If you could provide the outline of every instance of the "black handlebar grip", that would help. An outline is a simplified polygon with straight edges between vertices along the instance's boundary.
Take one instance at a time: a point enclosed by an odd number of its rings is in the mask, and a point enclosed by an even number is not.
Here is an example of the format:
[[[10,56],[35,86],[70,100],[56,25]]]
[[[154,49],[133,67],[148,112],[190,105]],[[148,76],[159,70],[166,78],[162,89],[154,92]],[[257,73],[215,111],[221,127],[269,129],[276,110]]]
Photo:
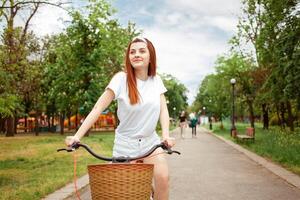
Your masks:
[[[64,151],[71,152],[75,150],[71,148],[60,148],[62,149],[57,149],[57,152]]]
[[[63,148],[59,149],[57,149],[57,152],[63,151],[67,151],[67,149]]]

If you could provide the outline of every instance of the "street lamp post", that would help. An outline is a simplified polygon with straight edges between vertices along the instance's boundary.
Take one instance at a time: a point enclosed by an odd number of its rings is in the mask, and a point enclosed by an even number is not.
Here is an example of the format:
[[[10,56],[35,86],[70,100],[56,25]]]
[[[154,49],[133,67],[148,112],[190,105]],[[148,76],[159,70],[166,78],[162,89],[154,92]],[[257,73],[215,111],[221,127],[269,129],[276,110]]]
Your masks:
[[[211,120],[212,116],[212,113],[210,108],[209,113],[209,117],[208,115],[209,119],[208,117],[209,123],[209,129],[212,130],[212,118]],[[210,98],[209,100],[210,107],[211,109],[211,104],[212,100]]]
[[[235,89],[236,79],[232,78],[230,81],[230,82],[232,86],[232,119],[231,134],[232,137],[236,137],[236,133],[235,120]]]
[[[175,125],[176,113],[176,107],[173,107],[173,112],[174,110],[173,114],[174,112],[174,123]]]

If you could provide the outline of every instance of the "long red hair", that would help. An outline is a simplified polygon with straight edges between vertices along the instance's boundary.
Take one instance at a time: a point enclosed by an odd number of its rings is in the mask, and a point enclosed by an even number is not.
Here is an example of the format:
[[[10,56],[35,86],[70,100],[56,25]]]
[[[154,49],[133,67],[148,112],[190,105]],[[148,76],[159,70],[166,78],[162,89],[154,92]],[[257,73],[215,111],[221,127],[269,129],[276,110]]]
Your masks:
[[[152,77],[156,75],[156,54],[155,49],[152,43],[152,42],[145,38],[141,39],[137,38],[130,42],[127,48],[125,60],[125,70],[127,74],[127,83],[128,93],[131,105],[137,104],[139,101],[139,94],[137,88],[136,75],[135,77],[134,69],[131,64],[129,59],[130,45],[136,42],[147,42],[147,47],[149,51],[150,56],[150,60],[148,70],[148,76],[152,76]]]

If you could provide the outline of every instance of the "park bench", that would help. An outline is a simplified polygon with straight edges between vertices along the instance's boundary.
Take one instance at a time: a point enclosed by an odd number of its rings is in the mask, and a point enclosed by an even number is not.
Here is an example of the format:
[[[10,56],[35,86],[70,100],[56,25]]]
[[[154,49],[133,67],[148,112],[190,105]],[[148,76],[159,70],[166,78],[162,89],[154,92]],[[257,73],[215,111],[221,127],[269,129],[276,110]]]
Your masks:
[[[247,127],[245,133],[246,134],[237,134],[236,136],[236,140],[239,141],[253,141],[254,143],[255,137],[255,129],[251,127]]]

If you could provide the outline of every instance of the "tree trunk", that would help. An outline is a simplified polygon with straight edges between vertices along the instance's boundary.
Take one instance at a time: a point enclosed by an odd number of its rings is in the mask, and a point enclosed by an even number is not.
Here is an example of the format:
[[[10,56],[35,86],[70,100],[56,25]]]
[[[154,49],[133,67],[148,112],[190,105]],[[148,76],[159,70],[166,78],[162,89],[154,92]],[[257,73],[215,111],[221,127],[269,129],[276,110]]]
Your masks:
[[[19,118],[17,117],[15,117],[14,120],[14,134],[17,134],[17,126]]]
[[[39,120],[38,119],[39,115],[37,111],[36,110],[35,119],[35,135],[38,136],[39,134]]]
[[[24,119],[25,120],[24,123],[24,132],[27,133],[27,129],[28,125],[27,120],[27,116],[25,116]]]
[[[60,134],[63,135],[64,133],[64,125],[65,113],[62,113],[60,116],[60,128],[61,126],[60,130]]]
[[[290,128],[290,132],[291,130],[293,133],[294,129],[294,118],[292,112],[291,105],[290,101],[286,101],[287,110],[288,114],[288,119],[287,123]]]
[[[6,131],[5,126],[5,122],[6,122],[5,118],[0,117],[0,132],[5,133]]]
[[[78,112],[76,110],[75,121],[75,129],[77,132],[78,128]]]
[[[249,108],[249,114],[251,127],[254,128],[254,114],[253,105],[253,101],[249,100],[247,101]]]
[[[263,119],[263,129],[267,129],[268,131],[269,127],[269,121],[268,108],[266,103],[263,103],[262,105]]]
[[[279,107],[277,103],[276,104],[276,112],[278,120],[278,124],[282,129],[282,121],[280,116]]]
[[[68,130],[71,130],[71,113],[68,113],[68,117],[67,115],[68,121]]]
[[[285,115],[284,117],[285,113],[285,106],[283,102],[281,102],[280,105],[280,113],[282,121],[282,125],[281,123],[283,129],[285,129],[286,120],[285,119]]]
[[[220,122],[220,129],[223,130],[224,128],[223,121],[221,117]]]
[[[51,126],[50,121],[51,123],[50,118],[50,116],[47,115],[47,119],[48,131],[51,132]]]
[[[13,117],[9,117],[8,119],[7,117],[6,124],[7,128],[6,137],[13,137],[14,135],[14,119]]]
[[[57,131],[53,128],[54,126],[54,117],[55,117],[54,113],[52,113],[51,126],[51,132],[55,132]]]

